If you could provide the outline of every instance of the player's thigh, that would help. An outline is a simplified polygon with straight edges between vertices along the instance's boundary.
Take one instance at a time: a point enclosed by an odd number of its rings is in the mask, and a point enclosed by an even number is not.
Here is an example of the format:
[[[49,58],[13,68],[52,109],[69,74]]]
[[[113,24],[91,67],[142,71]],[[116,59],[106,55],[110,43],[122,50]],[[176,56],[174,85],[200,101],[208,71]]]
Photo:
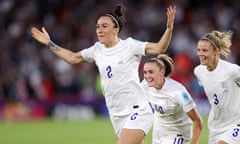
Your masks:
[[[147,135],[151,128],[153,123],[153,113],[151,111],[137,110],[135,111],[129,115],[129,116],[126,120],[124,124],[123,128],[127,129],[131,129],[136,130],[138,129],[143,131],[145,136],[146,135]]]
[[[123,128],[120,135],[118,142],[118,144],[143,144],[144,139],[145,135],[144,131],[140,129],[129,129]]]
[[[138,129],[143,131],[145,135],[149,132],[152,126],[153,120],[153,114],[151,112],[145,111],[136,111],[128,115],[124,116],[110,116],[111,121],[114,128],[115,132],[119,138],[122,130],[123,129],[129,129],[136,130]]]
[[[153,120],[153,115],[151,111],[145,110],[137,109],[132,113],[131,113],[125,121],[124,125],[120,133],[119,140],[119,144],[142,144],[145,136],[150,130],[152,126]]]
[[[218,144],[229,144],[225,142],[221,140],[221,141],[218,142]]]
[[[110,119],[112,123],[112,125],[116,134],[118,137],[119,139],[121,131],[123,128],[123,127],[127,120],[129,116],[130,115],[120,116],[114,116],[110,115]]]

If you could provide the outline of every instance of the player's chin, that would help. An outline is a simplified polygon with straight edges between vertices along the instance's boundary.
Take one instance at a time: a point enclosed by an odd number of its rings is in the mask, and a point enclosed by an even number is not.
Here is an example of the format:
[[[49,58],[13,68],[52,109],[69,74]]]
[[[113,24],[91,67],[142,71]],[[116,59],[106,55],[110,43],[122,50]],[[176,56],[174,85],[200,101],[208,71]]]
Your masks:
[[[203,65],[207,65],[207,61],[203,60],[200,60],[200,64]]]
[[[206,66],[208,64],[206,62],[202,62],[199,64],[204,65]]]
[[[99,39],[99,41],[102,45],[103,44],[105,43],[103,41]]]
[[[155,86],[154,83],[148,82],[148,86],[150,87],[154,87]]]
[[[104,38],[100,37],[98,37],[99,42],[103,44],[105,43],[105,42]]]

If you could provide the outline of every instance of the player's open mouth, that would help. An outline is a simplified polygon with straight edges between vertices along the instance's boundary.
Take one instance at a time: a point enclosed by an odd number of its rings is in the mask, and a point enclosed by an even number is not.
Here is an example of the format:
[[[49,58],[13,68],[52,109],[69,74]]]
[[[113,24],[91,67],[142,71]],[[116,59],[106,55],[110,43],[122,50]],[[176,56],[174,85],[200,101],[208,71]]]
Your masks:
[[[146,81],[150,83],[151,81],[152,83],[153,79],[146,79]]]
[[[206,61],[207,59],[207,57],[199,57],[200,61]]]

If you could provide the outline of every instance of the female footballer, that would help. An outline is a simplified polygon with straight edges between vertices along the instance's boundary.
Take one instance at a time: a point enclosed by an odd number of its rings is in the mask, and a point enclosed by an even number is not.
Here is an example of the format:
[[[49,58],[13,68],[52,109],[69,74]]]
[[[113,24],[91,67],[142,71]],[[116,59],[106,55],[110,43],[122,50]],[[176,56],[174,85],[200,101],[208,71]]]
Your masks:
[[[225,60],[220,56],[227,56],[230,52],[232,32],[231,31],[223,32],[217,31],[213,31],[202,36],[198,42],[197,51],[198,56],[201,64],[194,68],[194,73],[199,81],[200,85],[202,86],[211,105],[210,113],[208,118],[209,138],[209,144],[240,144],[240,67]]]
[[[50,39],[49,35],[45,29],[39,30],[34,27],[31,30],[33,38],[39,42],[49,47],[51,51],[55,53],[60,58],[71,64],[78,64],[84,62],[90,62],[94,61],[96,64],[101,77],[102,88],[106,103],[114,130],[118,137],[118,144],[143,144],[144,138],[152,126],[152,113],[142,88],[141,88],[138,76],[138,68],[142,55],[151,55],[163,53],[167,50],[172,36],[176,8],[172,6],[168,7],[166,12],[167,18],[167,25],[164,34],[158,42],[144,42],[136,40],[130,37],[126,39],[122,39],[118,36],[123,27],[125,18],[123,5],[117,5],[112,12],[105,13],[98,18],[96,25],[96,33],[98,40],[95,44],[85,49],[78,52],[73,52],[57,45]]]
[[[149,101],[154,112],[153,134],[152,139],[152,144],[199,144],[200,135],[202,130],[202,119],[200,115],[195,106],[195,104],[190,95],[184,86],[180,83],[176,81],[169,77],[169,76],[173,70],[173,63],[171,58],[166,55],[162,54],[156,58],[152,58],[148,60],[144,63],[144,71],[143,69],[144,79],[142,85],[146,93],[149,98]]]

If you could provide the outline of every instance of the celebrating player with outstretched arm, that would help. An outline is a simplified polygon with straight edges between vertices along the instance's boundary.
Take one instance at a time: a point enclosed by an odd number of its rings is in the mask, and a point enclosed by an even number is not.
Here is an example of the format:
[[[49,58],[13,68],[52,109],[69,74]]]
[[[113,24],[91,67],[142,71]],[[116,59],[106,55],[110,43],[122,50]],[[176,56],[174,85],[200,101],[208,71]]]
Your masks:
[[[124,24],[124,12],[123,5],[117,5],[113,11],[102,15],[98,18],[96,26],[96,32],[98,40],[95,44],[90,47],[79,52],[73,52],[57,45],[52,42],[44,27],[41,31],[36,28],[32,28],[32,36],[41,43],[46,45],[60,58],[71,64],[78,64],[78,63],[95,61],[96,64],[100,73],[103,93],[105,97],[106,104],[109,111],[110,117],[114,130],[118,137],[118,144],[142,144],[145,136],[149,131],[152,125],[153,116],[147,100],[141,87],[139,82],[138,71],[138,67],[142,56],[145,55],[164,53],[167,49],[171,40],[176,11],[175,7],[171,6],[167,8],[167,24],[165,32],[159,41],[155,43],[153,42],[144,42],[136,40],[130,37],[124,40],[120,39],[118,35]]]

